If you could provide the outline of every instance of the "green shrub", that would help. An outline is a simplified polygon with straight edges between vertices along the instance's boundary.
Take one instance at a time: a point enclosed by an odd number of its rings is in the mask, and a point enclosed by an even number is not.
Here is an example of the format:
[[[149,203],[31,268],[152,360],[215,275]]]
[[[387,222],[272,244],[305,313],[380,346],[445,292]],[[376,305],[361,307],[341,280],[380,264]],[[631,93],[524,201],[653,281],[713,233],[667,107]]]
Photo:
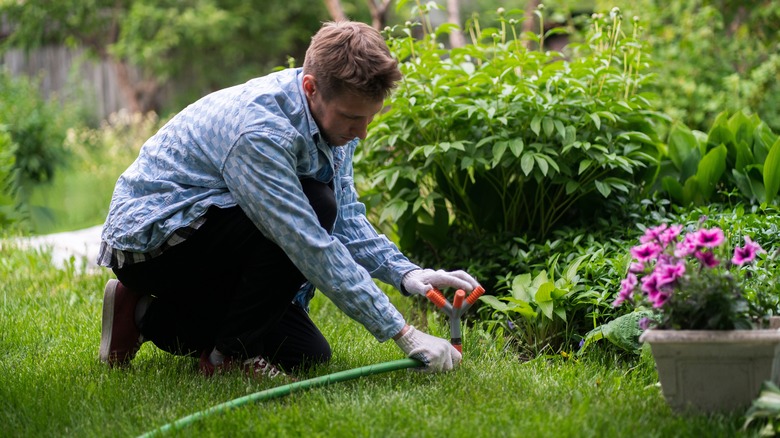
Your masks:
[[[588,43],[570,48],[569,61],[563,53],[527,50],[520,39],[530,39],[543,46],[544,35],[517,35],[518,11],[499,15],[500,29],[480,29],[477,21],[471,30],[473,44],[447,51],[436,40],[454,28],[446,24],[418,39],[412,38],[412,25],[388,30],[391,50],[401,61],[404,78],[385,111],[377,117],[356,163],[366,177],[364,199],[377,210],[378,222],[397,231],[400,246],[414,257],[432,265],[445,261],[439,251],[460,239],[496,241],[496,236],[520,236],[543,239],[558,227],[579,222],[606,212],[600,207],[640,187],[657,156],[656,123],[662,120],[640,89],[650,79],[645,75],[639,34],[622,35],[620,14],[616,10],[608,19],[594,21]],[[467,260],[469,252],[454,256],[450,260]]]
[[[15,175],[15,160],[16,146],[13,142],[10,135],[7,131],[5,126],[0,125],[0,231],[7,228],[18,220],[17,201],[17,187]]]
[[[653,83],[650,88],[660,95],[659,108],[674,119],[694,129],[704,131],[722,111],[736,112],[745,111],[756,114],[776,131],[780,130],[780,101],[776,97],[780,91],[780,54],[780,3],[768,0],[749,2],[730,0],[599,0],[596,4],[604,7],[619,6],[629,14],[641,16],[648,44],[653,57],[652,70],[662,79]]]
[[[695,204],[700,205],[714,201],[724,201],[723,194],[732,198],[736,195],[738,201],[776,203],[780,187],[780,138],[754,114],[750,116],[740,111],[730,116],[726,111],[717,116],[708,134],[691,130],[679,123],[674,124],[669,135],[667,152],[661,163],[657,188],[667,193],[673,200],[681,205]]]
[[[13,141],[17,145],[15,166],[18,171],[18,176],[22,182],[39,183],[49,181],[57,168],[65,163],[66,155],[63,145],[66,129],[66,122],[61,109],[56,102],[43,100],[35,83],[24,78],[15,78],[0,69],[0,123],[5,126]]]

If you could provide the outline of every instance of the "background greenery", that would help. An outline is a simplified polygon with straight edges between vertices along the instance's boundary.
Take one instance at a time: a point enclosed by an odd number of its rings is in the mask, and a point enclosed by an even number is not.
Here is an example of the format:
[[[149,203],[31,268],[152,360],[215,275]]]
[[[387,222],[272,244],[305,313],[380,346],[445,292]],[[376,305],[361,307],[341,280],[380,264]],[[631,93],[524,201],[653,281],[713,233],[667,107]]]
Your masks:
[[[393,12],[386,36],[407,77],[374,124],[358,157],[359,185],[373,222],[416,261],[430,268],[468,269],[490,292],[470,314],[465,349],[468,359],[461,371],[440,377],[398,372],[240,410],[196,426],[205,435],[265,433],[283,435],[332,431],[334,435],[466,435],[478,430],[494,435],[618,435],[629,429],[650,436],[735,435],[744,413],[709,417],[671,415],[660,396],[651,360],[633,346],[592,334],[628,310],[611,306],[628,266],[628,250],[646,228],[663,222],[693,225],[702,220],[725,229],[733,244],[748,234],[766,250],[745,293],[750,305],[772,315],[780,312],[776,258],[780,249],[777,198],[780,185],[777,97],[778,4],[760,1],[754,9],[735,1],[596,1],[579,10],[575,2],[554,1],[528,14],[536,20],[528,33],[521,30],[527,15],[498,0],[465,6],[464,26],[472,44],[452,50],[445,45],[452,25],[435,26],[408,13],[423,3],[407,1],[404,9]],[[136,155],[141,144],[178,108],[211,90],[246,80],[296,58],[326,15],[320,2],[237,2],[227,0],[102,2],[102,0],[33,3],[0,2],[0,15],[26,23],[3,46],[28,47],[55,42],[88,46],[96,56],[137,65],[149,79],[174,86],[174,97],[159,107],[160,115],[118,114],[100,124],[82,118],[81,105],[38,98],[35,81],[0,74],[0,230],[7,235],[64,231],[102,223],[115,180]],[[203,380],[188,359],[175,359],[146,344],[131,371],[107,370],[96,361],[101,293],[108,271],[82,273],[80,259],[61,272],[50,267],[46,255],[2,244],[0,262],[3,298],[0,322],[0,365],[15,370],[0,377],[0,432],[4,435],[134,435],[202,408],[276,384],[246,381],[236,376]],[[319,296],[313,313],[336,349],[334,363],[311,372],[318,375],[399,357],[393,345],[378,345]],[[425,303],[387,293],[415,324],[446,338],[446,322]],[[369,21],[363,3],[343,2],[351,15]],[[559,50],[545,50],[564,31],[570,44]],[[463,408],[463,393],[473,394],[472,408]]]

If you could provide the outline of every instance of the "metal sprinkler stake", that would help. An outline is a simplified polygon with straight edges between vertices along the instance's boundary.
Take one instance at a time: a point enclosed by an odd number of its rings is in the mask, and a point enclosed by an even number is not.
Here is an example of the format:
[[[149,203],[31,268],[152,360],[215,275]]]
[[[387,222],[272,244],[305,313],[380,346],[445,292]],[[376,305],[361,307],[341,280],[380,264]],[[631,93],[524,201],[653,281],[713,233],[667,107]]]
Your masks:
[[[467,297],[464,290],[457,290],[452,304],[446,299],[441,291],[435,288],[427,292],[426,297],[432,302],[449,317],[451,337],[451,343],[458,351],[462,353],[462,343],[461,318],[465,313],[485,291],[481,286],[477,286]]]

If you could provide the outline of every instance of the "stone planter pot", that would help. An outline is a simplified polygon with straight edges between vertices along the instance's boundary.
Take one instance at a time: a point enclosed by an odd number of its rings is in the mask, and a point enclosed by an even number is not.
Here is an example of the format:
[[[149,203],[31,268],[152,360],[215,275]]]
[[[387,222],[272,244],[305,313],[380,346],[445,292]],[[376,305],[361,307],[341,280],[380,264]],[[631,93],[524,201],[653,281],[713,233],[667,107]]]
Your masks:
[[[759,393],[762,382],[770,380],[780,386],[780,330],[763,329],[758,330],[709,331],[664,330],[647,329],[641,336],[639,341],[649,343],[655,361],[664,397],[675,412],[681,412],[690,409],[701,412],[722,412],[748,408]]]

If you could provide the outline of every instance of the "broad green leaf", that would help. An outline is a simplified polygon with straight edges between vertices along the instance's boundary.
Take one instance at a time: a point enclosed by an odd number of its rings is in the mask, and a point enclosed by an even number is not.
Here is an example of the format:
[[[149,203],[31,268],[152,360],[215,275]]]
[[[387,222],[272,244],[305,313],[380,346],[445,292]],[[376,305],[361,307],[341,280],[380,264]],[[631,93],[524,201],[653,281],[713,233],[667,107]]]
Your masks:
[[[530,289],[532,285],[531,275],[527,273],[516,276],[513,280],[511,291],[514,298],[522,301],[529,302],[533,299]]]
[[[662,187],[670,196],[674,200],[678,203],[683,203],[683,187],[677,178],[669,176],[662,177]]]
[[[726,166],[726,155],[727,153],[725,145],[720,145],[707,153],[700,162],[696,175],[699,189],[702,191],[702,201],[705,202],[711,198],[716,186],[725,170]]]
[[[542,271],[535,277],[534,278],[530,288],[534,289],[538,289],[542,284],[549,282],[549,280],[548,275],[546,271]]]
[[[766,156],[773,145],[779,137],[775,134],[772,131],[765,123],[760,123],[756,128],[754,135],[753,154],[757,162],[762,163],[766,161]]]
[[[617,122],[617,118],[614,113],[606,111],[600,111],[595,113],[598,117],[605,118],[609,120],[613,123]]]
[[[384,207],[380,216],[380,222],[387,220],[394,222],[398,221],[401,217],[406,211],[409,205],[408,202],[397,198],[392,200],[388,203]]]
[[[524,147],[524,143],[522,139],[520,138],[514,138],[516,139],[512,139],[509,143],[509,146],[512,153],[515,157],[520,157],[523,151]]]
[[[591,256],[591,254],[585,254],[576,258],[569,264],[564,272],[563,277],[571,283],[576,276],[578,270],[583,261]]]
[[[578,175],[580,175],[591,166],[593,160],[587,159],[580,161],[578,172]]]
[[[750,178],[746,174],[735,169],[732,169],[732,177],[734,180],[735,184],[743,196],[749,199],[759,199],[753,189]]]
[[[499,141],[494,144],[492,150],[493,159],[492,162],[492,167],[496,167],[500,161],[508,146],[508,143],[505,141]]]
[[[746,169],[746,167],[755,163],[751,147],[746,143],[742,141],[738,141],[735,146],[736,156],[736,162],[734,168],[741,171]]]
[[[576,140],[577,131],[575,127],[571,125],[565,127],[563,142],[562,143],[564,147],[568,146],[573,144]]]
[[[594,126],[595,124],[597,130],[600,130],[601,122],[601,120],[598,114],[596,113],[593,113],[589,114],[589,116],[594,123]]]
[[[674,123],[669,134],[668,145],[668,154],[670,159],[678,170],[682,169],[684,161],[698,145],[696,138],[688,127],[680,123]]]
[[[495,296],[489,295],[483,295],[479,297],[479,300],[488,305],[492,308],[500,311],[505,312],[509,309],[506,303],[498,300]]]
[[[647,144],[653,145],[652,139],[646,134],[642,132],[636,131],[631,131],[623,133],[618,137],[630,139],[632,141],[638,141]]]
[[[728,113],[724,111],[717,116],[708,134],[708,145],[716,146],[722,144],[728,145],[733,144],[735,139],[734,135],[728,126]]]
[[[764,201],[770,203],[774,201],[780,189],[780,139],[778,139],[772,146],[763,165],[763,177],[765,193]]]
[[[531,153],[525,153],[521,159],[521,168],[524,174],[527,176],[532,172],[534,165],[534,155]]]
[[[567,321],[565,308],[561,307],[555,307],[553,311],[561,320],[565,322]]]
[[[537,114],[538,115],[535,115],[531,122],[530,127],[533,132],[538,136],[540,135],[541,124],[542,116]]]
[[[563,143],[565,144],[566,134],[565,128],[562,121],[556,119],[554,122],[555,130],[560,137]]]
[[[386,179],[387,189],[392,190],[396,183],[400,174],[400,169],[397,169],[389,175]]]
[[[545,156],[539,154],[535,154],[534,157],[537,165],[541,171],[544,176],[547,176],[548,168],[549,167],[548,163],[545,158]]]
[[[747,147],[752,147],[753,141],[753,134],[755,127],[752,120],[741,111],[737,111],[728,121],[729,130],[734,134],[734,140],[736,144],[743,143],[747,145]]]
[[[511,304],[507,305],[507,313],[511,312],[518,313],[527,318],[531,319],[535,319],[537,315],[536,310],[527,302],[515,299],[511,297],[502,297],[501,299]]]
[[[602,196],[606,198],[609,197],[610,193],[611,193],[611,189],[609,185],[598,180],[594,180],[594,183],[597,189],[602,195]]]
[[[554,122],[552,118],[548,117],[544,117],[542,121],[542,126],[545,134],[549,139],[552,135],[554,130]]]
[[[537,304],[539,308],[544,316],[551,320],[553,319],[553,315],[554,305],[552,301],[545,301],[541,302],[537,302]]]
[[[683,186],[683,202],[686,206],[690,204],[698,205],[702,205],[704,203],[704,199],[702,197],[702,192],[699,186],[698,178],[695,174],[686,180]]]

